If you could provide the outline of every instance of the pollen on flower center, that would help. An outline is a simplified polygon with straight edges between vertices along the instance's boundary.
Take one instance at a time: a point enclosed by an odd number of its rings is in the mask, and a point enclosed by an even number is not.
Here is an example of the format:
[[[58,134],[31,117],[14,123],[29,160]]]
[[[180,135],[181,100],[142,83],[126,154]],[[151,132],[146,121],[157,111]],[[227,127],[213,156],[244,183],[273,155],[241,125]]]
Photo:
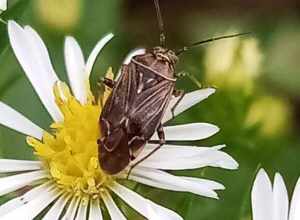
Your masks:
[[[87,103],[82,104],[78,101],[71,94],[68,87],[64,83],[60,83],[55,86],[54,91],[57,103],[64,117],[64,121],[60,122],[56,122],[51,125],[52,133],[45,132],[42,141],[37,140],[31,137],[26,138],[28,143],[34,148],[36,154],[45,162],[45,166],[49,169],[49,172],[58,185],[60,187],[79,195],[84,194],[91,196],[97,196],[102,189],[112,181],[112,177],[104,173],[99,166],[98,157],[98,148],[97,141],[100,135],[98,120],[101,112],[101,105],[96,103],[93,95],[89,92]]]

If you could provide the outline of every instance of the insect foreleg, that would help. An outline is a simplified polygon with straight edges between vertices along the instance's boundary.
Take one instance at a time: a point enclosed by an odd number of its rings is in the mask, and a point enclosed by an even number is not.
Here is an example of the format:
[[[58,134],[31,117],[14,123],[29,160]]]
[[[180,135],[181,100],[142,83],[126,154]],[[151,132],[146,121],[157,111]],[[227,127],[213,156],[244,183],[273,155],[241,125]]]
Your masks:
[[[106,78],[102,79],[102,83],[106,86],[110,88],[113,88],[115,84],[115,81],[111,79],[104,77]]]
[[[156,147],[149,153],[141,159],[131,166],[129,170],[127,175],[127,179],[128,179],[133,168],[134,168],[142,162],[144,161],[152,155],[162,147],[166,142],[162,124],[160,124],[157,130],[157,132],[159,139],[159,145]]]
[[[175,97],[179,97],[175,104],[172,106],[171,110],[172,116],[172,120],[175,116],[175,110],[176,108],[182,100],[184,98],[185,92],[184,90],[175,90],[174,89],[173,94]]]

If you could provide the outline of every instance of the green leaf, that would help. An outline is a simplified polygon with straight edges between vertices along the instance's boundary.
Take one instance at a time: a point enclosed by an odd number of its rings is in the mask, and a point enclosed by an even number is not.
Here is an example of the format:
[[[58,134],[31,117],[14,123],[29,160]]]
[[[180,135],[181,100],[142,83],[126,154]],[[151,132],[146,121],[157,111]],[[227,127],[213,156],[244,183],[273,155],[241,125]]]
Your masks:
[[[8,40],[7,32],[6,21],[11,19],[16,20],[18,20],[23,14],[26,9],[29,2],[28,0],[18,0],[20,1],[16,1],[11,7],[10,4],[8,10],[2,13],[1,15],[0,30],[0,54],[2,54],[5,49],[8,45],[9,41]]]

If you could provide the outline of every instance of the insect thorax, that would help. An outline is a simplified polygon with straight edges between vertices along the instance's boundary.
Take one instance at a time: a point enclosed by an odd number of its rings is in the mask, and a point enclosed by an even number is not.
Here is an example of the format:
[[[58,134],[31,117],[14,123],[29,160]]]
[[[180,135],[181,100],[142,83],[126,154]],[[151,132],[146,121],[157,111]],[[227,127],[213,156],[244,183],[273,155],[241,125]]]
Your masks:
[[[169,49],[168,49],[161,47],[155,47],[151,49],[150,48],[149,52],[154,54],[156,57],[156,59],[171,63],[173,66],[177,63],[178,59],[178,56],[176,56],[175,52]]]
[[[175,64],[177,63],[178,59],[178,58],[174,52],[174,51],[165,48],[159,47],[153,47],[155,48],[148,49],[146,53],[142,55],[134,56],[134,60],[146,66],[152,70],[153,71],[165,76],[166,77],[172,79],[174,78]]]

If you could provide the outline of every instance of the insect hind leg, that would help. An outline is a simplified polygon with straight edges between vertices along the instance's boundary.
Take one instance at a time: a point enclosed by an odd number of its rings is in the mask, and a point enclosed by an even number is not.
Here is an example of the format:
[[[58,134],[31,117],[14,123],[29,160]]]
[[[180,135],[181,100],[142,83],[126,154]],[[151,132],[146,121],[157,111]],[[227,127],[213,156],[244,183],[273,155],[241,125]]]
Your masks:
[[[172,119],[176,118],[175,117],[175,111],[179,104],[181,102],[185,95],[186,94],[184,90],[174,90],[173,94],[175,97],[179,97],[175,104],[172,106],[171,111],[172,115]]]
[[[160,124],[157,130],[157,132],[159,139],[158,141],[159,145],[155,147],[152,151],[138,161],[130,167],[130,168],[127,175],[127,179],[128,179],[133,169],[134,168],[141,163],[147,159],[162,147],[166,142],[162,124]]]

